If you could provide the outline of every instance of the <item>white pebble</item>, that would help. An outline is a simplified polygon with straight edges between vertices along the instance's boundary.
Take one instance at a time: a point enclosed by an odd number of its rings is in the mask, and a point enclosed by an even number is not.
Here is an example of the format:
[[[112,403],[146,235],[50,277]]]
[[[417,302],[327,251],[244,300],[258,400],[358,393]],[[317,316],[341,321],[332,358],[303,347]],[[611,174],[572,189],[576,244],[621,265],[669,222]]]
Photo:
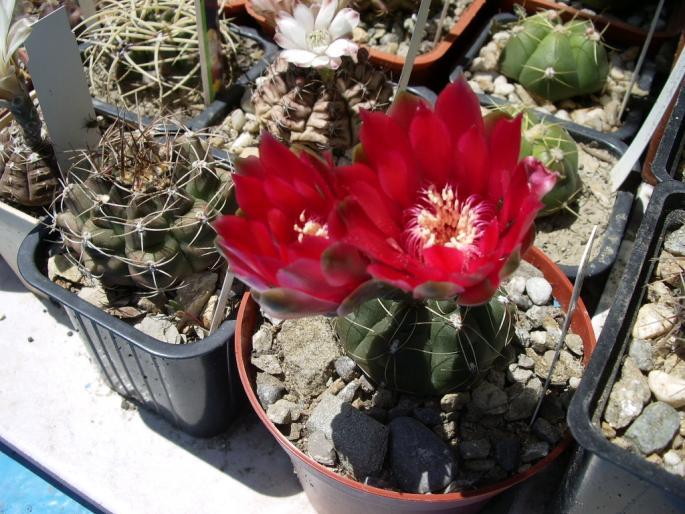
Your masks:
[[[658,400],[667,403],[675,408],[679,408],[685,405],[685,379],[657,370],[652,370],[648,376],[648,380],[649,388]]]
[[[669,306],[662,304],[655,304],[649,303],[642,306],[638,312],[637,318],[633,327],[632,334],[634,338],[643,339],[652,339],[665,334],[673,328],[676,317],[675,311]]]
[[[551,300],[552,288],[549,282],[542,277],[531,277],[526,282],[526,291],[532,302],[536,305],[545,305]]]

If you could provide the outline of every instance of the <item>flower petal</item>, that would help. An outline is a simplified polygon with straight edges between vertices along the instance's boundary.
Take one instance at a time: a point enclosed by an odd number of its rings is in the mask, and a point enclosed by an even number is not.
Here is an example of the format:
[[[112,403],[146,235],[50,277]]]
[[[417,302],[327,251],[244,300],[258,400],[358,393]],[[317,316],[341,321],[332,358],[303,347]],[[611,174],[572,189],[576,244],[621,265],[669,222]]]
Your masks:
[[[314,31],[314,17],[310,7],[303,3],[297,3],[293,10],[293,16],[299,25],[306,33],[310,33]]]
[[[317,58],[317,55],[313,53],[306,50],[296,49],[288,49],[282,51],[280,55],[289,62],[294,64],[298,66],[307,67],[311,66],[314,59]]]
[[[315,20],[314,27],[315,30],[327,30],[333,19],[337,10],[338,6],[338,0],[323,0],[318,13]]]
[[[358,12],[349,8],[344,8],[337,13],[333,19],[328,30],[329,33],[332,39],[338,39],[350,35],[355,27],[359,24],[360,16]]]
[[[440,189],[448,181],[452,151],[448,129],[441,119],[428,109],[423,108],[418,110],[412,121],[409,134],[413,150],[425,178],[435,185]]]
[[[484,124],[482,118],[478,98],[473,92],[464,78],[460,77],[458,80],[444,88],[437,99],[435,109],[436,114],[440,117],[447,126],[453,141],[455,144],[470,128],[475,126],[477,131],[482,133],[484,130]]]
[[[276,32],[277,36],[280,33],[282,37],[292,43],[284,48],[303,49],[307,49],[306,30],[300,25],[296,19],[287,13],[281,12],[278,17],[277,21]]]
[[[330,44],[327,48],[325,52],[329,57],[341,57],[344,55],[355,57],[359,48],[355,43],[347,39],[337,39]]]

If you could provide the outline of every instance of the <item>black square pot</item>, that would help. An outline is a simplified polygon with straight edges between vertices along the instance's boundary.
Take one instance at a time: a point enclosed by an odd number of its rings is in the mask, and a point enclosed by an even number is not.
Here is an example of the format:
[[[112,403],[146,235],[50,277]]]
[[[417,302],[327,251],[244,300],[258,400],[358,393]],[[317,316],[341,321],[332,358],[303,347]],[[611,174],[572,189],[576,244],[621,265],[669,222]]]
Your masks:
[[[678,166],[681,160],[685,141],[685,125],[683,122],[685,115],[685,88],[682,84],[676,96],[675,102],[661,139],[655,156],[651,166],[651,170],[656,178],[658,182],[680,181],[685,180],[685,173],[678,175]]]
[[[635,244],[607,319],[590,362],[570,405],[567,416],[568,425],[579,446],[562,482],[553,512],[576,513],[600,512],[613,513],[685,513],[685,479],[670,473],[639,456],[612,443],[603,435],[600,427],[601,417],[631,340],[631,329],[646,292],[646,286],[656,265],[655,259],[662,245],[665,233],[675,225],[685,223],[685,186],[673,182],[656,186],[635,240]]]
[[[215,333],[198,342],[181,345],[170,344],[155,339],[99,309],[48,279],[41,270],[45,269],[51,243],[47,242],[48,228],[39,226],[25,238],[19,250],[18,259],[19,271],[28,284],[64,307],[75,329],[79,334],[105,382],[120,395],[158,414],[183,431],[197,437],[210,437],[223,432],[236,417],[244,396],[234,364],[226,355],[233,355],[235,320],[225,321]]]
[[[270,63],[276,58],[280,50],[274,43],[261,36],[255,28],[231,24],[231,29],[236,35],[256,41],[264,50],[264,57],[236,79],[235,83],[219,93],[214,101],[195,117],[190,119],[186,124],[188,129],[198,131],[216,124],[226,116],[232,106],[238,105],[246,87],[255,81],[257,77],[261,76]],[[152,118],[145,116],[140,116],[133,112],[113,105],[97,98],[93,97],[93,104],[96,112],[110,118],[120,118],[130,124],[135,126],[139,125],[148,126],[152,125]],[[156,127],[161,132],[177,132],[180,128],[173,123]]]

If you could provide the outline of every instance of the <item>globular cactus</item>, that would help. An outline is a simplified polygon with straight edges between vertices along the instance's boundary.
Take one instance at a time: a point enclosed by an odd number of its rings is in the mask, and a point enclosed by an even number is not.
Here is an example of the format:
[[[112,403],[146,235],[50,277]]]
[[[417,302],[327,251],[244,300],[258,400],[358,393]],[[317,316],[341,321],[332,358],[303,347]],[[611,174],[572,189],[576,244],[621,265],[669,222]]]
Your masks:
[[[545,207],[536,216],[541,217],[556,213],[570,203],[583,187],[578,170],[579,161],[577,145],[567,130],[560,125],[544,121],[541,115],[531,110],[525,110],[523,114],[521,148],[520,157],[533,156],[542,162],[546,168],[557,173],[558,179],[553,189],[541,199]]]
[[[487,371],[513,337],[514,329],[512,305],[497,295],[487,303],[473,307],[461,307],[453,301],[427,301],[376,299],[365,302],[350,315],[336,319],[336,331],[347,353],[375,383],[403,392],[425,395],[441,394],[466,389]]]
[[[599,91],[604,85],[608,74],[609,66],[606,53],[601,36],[590,21],[575,19],[563,24],[557,12],[547,11],[523,19],[512,28],[512,36],[503,50],[500,59],[500,71],[508,77],[517,81],[530,92],[552,101],[552,102]]]
[[[142,114],[156,115],[179,109],[187,113],[190,106],[202,105],[202,97],[200,54],[194,0],[150,0],[142,2],[133,2],[121,0],[102,0],[95,15],[78,27],[83,29],[78,42],[85,43],[84,56],[91,88],[96,95],[105,100],[137,112],[141,109],[141,99],[154,104],[155,109]],[[235,53],[235,45],[226,19],[218,22],[219,29],[218,42],[212,38],[209,45],[215,63],[221,63],[228,84],[233,78],[229,73],[237,71],[228,57]]]
[[[156,140],[151,130],[124,131],[123,126],[116,124],[105,131],[97,152],[90,153],[71,171],[63,192],[57,203],[56,223],[69,254],[88,272],[100,278],[105,285],[138,286],[157,291],[178,287],[188,275],[214,267],[221,262],[214,243],[216,235],[211,223],[217,216],[228,209],[232,186],[229,170],[209,154],[206,145],[197,135],[190,133],[167,136],[164,141]]]
[[[384,73],[371,65],[368,60],[368,52],[361,48],[357,54],[357,63],[348,57],[343,57],[343,63],[327,80],[315,69],[298,67],[279,57],[268,69],[266,74],[258,80],[252,98],[258,120],[264,128],[285,143],[306,145],[316,150],[329,150],[343,152],[353,146],[357,139],[359,109],[376,110],[387,108],[392,91]]]
[[[28,207],[48,206],[52,202],[59,187],[59,181],[57,177],[57,165],[50,146],[47,142],[43,145],[32,148],[26,144],[24,134],[19,125],[13,121],[0,135],[0,198]]]

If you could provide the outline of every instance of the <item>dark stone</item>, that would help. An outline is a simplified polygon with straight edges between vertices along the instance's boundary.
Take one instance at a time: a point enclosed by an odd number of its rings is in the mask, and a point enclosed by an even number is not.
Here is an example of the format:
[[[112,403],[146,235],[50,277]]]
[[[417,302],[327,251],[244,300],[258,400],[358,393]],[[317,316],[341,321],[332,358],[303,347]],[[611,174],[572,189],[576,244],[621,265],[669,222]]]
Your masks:
[[[408,417],[399,417],[390,422],[390,462],[393,473],[399,484],[404,491],[414,493],[426,493],[444,490],[454,480],[457,470],[457,463],[449,447],[444,443],[429,429],[416,419]]]
[[[517,438],[510,437],[497,440],[494,445],[494,456],[499,466],[506,471],[510,472],[515,470],[519,467],[520,461],[520,451],[521,447],[520,442]]]

